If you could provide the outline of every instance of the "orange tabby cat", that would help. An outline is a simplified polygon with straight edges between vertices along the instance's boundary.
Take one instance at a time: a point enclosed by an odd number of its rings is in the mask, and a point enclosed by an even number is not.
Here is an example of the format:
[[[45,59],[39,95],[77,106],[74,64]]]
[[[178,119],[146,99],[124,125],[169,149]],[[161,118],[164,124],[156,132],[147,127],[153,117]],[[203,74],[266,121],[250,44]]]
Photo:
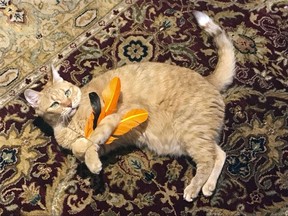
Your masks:
[[[117,147],[132,143],[138,146],[146,145],[150,149],[160,155],[170,155],[174,156],[185,155],[192,157],[197,165],[196,174],[184,191],[184,198],[188,201],[192,201],[198,194],[201,189],[205,196],[211,196],[214,190],[226,158],[226,154],[217,144],[219,133],[223,125],[224,112],[225,106],[220,91],[224,90],[233,80],[235,64],[233,46],[223,30],[206,15],[196,11],[194,14],[199,25],[214,38],[215,43],[218,48],[219,61],[214,72],[207,77],[203,77],[197,73],[189,69],[161,63],[143,63],[128,65],[107,72],[93,80],[81,89],[61,78],[56,70],[52,67],[53,75],[53,80],[47,84],[40,93],[30,89],[26,90],[24,94],[26,99],[35,109],[37,114],[53,127],[56,140],[63,147],[71,150],[78,159],[84,160],[91,173],[100,173],[102,166],[99,156]],[[111,79],[116,76],[120,78],[122,87],[117,111],[103,119],[90,136],[89,140],[84,137],[84,131],[85,123],[91,112],[91,108],[88,93],[97,92],[99,96]],[[116,128],[122,116],[130,109],[141,108],[148,110],[149,116],[148,120],[110,145],[104,144]]]

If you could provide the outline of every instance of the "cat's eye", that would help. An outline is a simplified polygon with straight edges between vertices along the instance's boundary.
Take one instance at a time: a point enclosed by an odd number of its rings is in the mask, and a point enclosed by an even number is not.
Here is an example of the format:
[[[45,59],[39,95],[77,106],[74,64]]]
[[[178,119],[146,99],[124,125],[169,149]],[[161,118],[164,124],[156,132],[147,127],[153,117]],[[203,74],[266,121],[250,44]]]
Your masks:
[[[50,107],[53,108],[55,108],[59,106],[59,103],[57,102],[53,102]]]
[[[71,90],[69,89],[65,91],[65,96],[68,97],[71,95]]]

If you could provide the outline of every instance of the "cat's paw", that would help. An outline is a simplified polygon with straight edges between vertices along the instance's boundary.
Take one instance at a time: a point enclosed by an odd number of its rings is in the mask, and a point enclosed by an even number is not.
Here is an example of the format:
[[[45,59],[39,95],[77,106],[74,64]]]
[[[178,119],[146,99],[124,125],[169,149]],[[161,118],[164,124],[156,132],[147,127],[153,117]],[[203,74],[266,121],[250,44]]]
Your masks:
[[[87,150],[85,154],[85,163],[88,168],[91,172],[95,174],[99,174],[102,169],[102,164],[99,158],[98,152],[97,151],[97,147],[93,145],[91,145]]]
[[[106,140],[105,137],[101,136],[96,136],[98,137],[93,138],[93,142],[95,146],[99,146],[105,143]]]
[[[188,202],[192,202],[198,195],[201,188],[199,187],[195,187],[192,183],[186,187],[184,191],[184,199]]]
[[[97,160],[89,162],[87,163],[86,161],[86,166],[87,166],[91,173],[95,174],[99,174],[101,172],[102,168],[102,163],[98,160],[99,161],[95,161]]]
[[[91,142],[90,142],[85,138],[81,138],[77,139],[71,146],[72,148],[72,152],[75,157],[81,161],[85,160],[84,159],[84,156],[89,146],[90,144],[91,146]]]
[[[209,197],[212,195],[216,187],[216,183],[214,182],[207,181],[202,188],[202,192],[204,196]]]

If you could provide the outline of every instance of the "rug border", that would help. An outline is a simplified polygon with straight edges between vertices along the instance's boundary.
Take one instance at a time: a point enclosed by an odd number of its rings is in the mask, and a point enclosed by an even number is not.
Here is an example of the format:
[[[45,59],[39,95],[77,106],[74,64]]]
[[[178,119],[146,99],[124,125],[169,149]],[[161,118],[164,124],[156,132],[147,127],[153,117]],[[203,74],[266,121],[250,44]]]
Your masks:
[[[42,78],[49,72],[51,64],[53,63],[55,67],[67,56],[78,48],[82,44],[98,32],[104,29],[108,25],[122,14],[139,0],[123,0],[110,10],[106,15],[101,18],[94,24],[86,30],[84,31],[78,36],[64,47],[61,51],[56,53],[53,57],[46,61],[46,63],[39,67],[37,67],[24,77],[11,89],[7,91],[1,96],[0,101],[0,109],[4,108],[7,104],[20,95],[26,88],[33,87],[34,84]],[[91,36],[87,37],[86,33],[90,32]],[[119,13],[115,14],[114,11],[119,10]],[[30,82],[28,85],[26,82],[29,78]],[[60,60],[58,57],[59,55],[63,56]]]

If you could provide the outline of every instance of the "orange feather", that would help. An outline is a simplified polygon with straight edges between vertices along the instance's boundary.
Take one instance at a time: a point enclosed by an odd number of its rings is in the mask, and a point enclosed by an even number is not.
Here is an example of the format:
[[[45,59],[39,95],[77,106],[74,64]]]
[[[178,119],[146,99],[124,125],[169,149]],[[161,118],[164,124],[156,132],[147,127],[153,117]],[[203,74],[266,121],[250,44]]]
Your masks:
[[[119,138],[116,136],[120,136],[127,133],[128,132],[132,129],[136,127],[147,120],[148,116],[148,112],[146,110],[142,109],[132,109],[134,110],[130,110],[129,112],[125,114],[117,127],[113,133],[110,137],[106,142],[106,144],[110,144],[115,140]]]
[[[100,121],[106,116],[116,111],[117,107],[118,100],[120,95],[121,87],[121,83],[119,78],[118,77],[114,77],[110,82],[108,86],[104,89],[102,93],[102,97],[104,102],[104,108],[101,112],[97,123],[99,124]]]

